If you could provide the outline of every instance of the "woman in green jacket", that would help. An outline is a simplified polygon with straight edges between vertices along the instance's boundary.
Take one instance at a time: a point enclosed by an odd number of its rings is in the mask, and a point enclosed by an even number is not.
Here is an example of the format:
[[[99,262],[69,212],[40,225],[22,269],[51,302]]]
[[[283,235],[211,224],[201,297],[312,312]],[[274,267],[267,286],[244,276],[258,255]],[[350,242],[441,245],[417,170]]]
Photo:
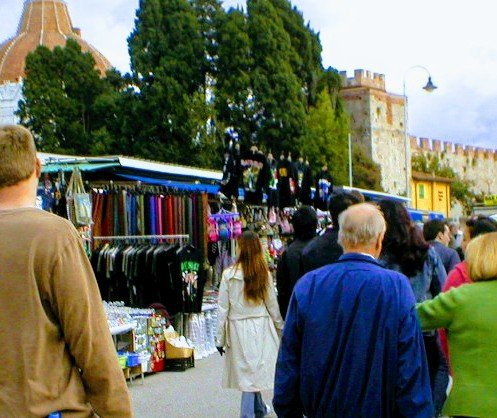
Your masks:
[[[497,417],[497,232],[479,236],[468,245],[467,252],[468,271],[474,283],[455,288],[446,293],[442,293],[434,299],[418,305],[417,310],[423,330],[447,328],[454,382],[452,390],[444,408],[444,415],[486,418]]]

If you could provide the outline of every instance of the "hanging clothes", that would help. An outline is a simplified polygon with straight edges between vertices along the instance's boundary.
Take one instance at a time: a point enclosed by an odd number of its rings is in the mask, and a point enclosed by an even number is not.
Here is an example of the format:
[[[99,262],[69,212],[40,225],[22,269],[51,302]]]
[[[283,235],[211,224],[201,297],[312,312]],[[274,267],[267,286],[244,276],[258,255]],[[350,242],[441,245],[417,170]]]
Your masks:
[[[293,163],[283,156],[279,160],[277,168],[278,170],[278,187],[279,205],[280,209],[291,207],[295,206],[295,195],[292,191],[292,183],[297,184],[295,172],[294,168]]]
[[[312,174],[311,169],[308,162],[304,162],[301,158],[296,164],[297,179],[298,187],[298,199],[302,205],[312,205],[311,195],[312,179]]]
[[[328,202],[333,192],[333,179],[326,166],[325,165],[318,175],[316,179],[315,207],[323,211],[328,211]]]
[[[242,154],[240,163],[242,174],[241,176],[242,186],[244,190],[244,201],[248,204],[253,204],[258,205],[262,204],[263,198],[263,191],[266,190],[269,180],[269,166],[268,161],[265,155],[255,149]]]

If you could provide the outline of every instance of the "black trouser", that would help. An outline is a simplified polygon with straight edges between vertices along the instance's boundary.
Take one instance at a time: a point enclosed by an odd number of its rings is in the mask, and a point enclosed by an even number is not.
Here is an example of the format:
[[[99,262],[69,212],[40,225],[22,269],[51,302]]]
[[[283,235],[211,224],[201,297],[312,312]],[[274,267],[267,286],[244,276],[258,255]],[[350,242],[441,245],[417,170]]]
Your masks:
[[[433,401],[435,409],[435,416],[438,417],[440,415],[447,396],[446,393],[449,381],[448,365],[444,356],[441,350],[437,334],[433,335],[424,335],[423,336],[429,370]]]

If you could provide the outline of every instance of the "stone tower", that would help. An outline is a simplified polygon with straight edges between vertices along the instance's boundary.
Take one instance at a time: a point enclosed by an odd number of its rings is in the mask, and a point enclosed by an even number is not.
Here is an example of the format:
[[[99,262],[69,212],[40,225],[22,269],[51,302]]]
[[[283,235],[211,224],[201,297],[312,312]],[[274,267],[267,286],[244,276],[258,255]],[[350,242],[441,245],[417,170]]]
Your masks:
[[[385,76],[377,73],[371,74],[370,71],[355,70],[354,77],[348,78],[346,72],[341,72],[342,82],[341,96],[348,112],[351,117],[351,126],[353,142],[361,144],[373,161],[380,165],[383,190],[389,193],[406,195],[407,189],[411,185],[406,185],[406,167],[410,179],[411,175],[411,164],[406,164],[405,129],[405,101],[403,96],[388,93],[385,88]],[[411,161],[410,146],[407,146],[408,161]]]
[[[96,67],[103,76],[111,66],[110,62],[92,46],[82,39],[80,30],[73,27],[66,3],[62,0],[25,0],[23,12],[16,35],[0,44],[0,123],[16,123],[14,113],[17,108],[17,103],[20,98],[20,84],[24,76],[25,60],[27,55],[35,50],[38,46],[43,45],[51,49],[57,46],[65,46],[67,39],[71,38],[77,41],[83,51],[91,53],[96,63]]]

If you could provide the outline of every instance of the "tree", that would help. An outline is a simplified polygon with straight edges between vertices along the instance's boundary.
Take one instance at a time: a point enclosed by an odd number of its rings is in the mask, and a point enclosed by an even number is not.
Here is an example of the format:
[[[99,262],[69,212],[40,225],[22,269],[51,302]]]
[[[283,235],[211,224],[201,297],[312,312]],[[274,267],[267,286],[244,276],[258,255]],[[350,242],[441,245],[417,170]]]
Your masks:
[[[42,45],[26,57],[26,76],[23,86],[23,98],[20,102],[18,114],[22,123],[33,131],[39,149],[48,152],[87,154],[92,154],[98,149],[102,149],[112,140],[104,122],[112,109],[98,105],[99,99],[103,94],[110,94],[112,86],[100,78],[100,74],[95,68],[95,62],[90,53],[82,53],[79,43],[69,38],[64,48],[57,47],[52,51]],[[99,132],[98,139],[94,138],[94,132]]]
[[[323,90],[319,96],[315,107],[311,107],[307,116],[307,130],[302,147],[302,152],[309,160],[313,166],[318,167],[327,164],[334,179],[337,184],[346,184],[347,180],[348,166],[348,144],[347,140],[348,126],[345,120],[337,117],[330,103],[330,98],[327,90]]]
[[[251,74],[251,83],[253,91],[256,125],[255,139],[266,149],[270,149],[276,154],[282,151],[289,151],[295,154],[299,151],[305,128],[306,113],[304,104],[305,98],[298,78],[293,71],[289,58],[293,52],[290,37],[284,27],[282,20],[269,0],[247,0],[248,16],[248,33],[252,43],[252,55],[255,65]]]
[[[412,156],[412,168],[413,170],[437,176],[448,178],[454,180],[451,184],[451,203],[458,202],[462,205],[466,213],[470,215],[476,196],[472,189],[474,187],[472,182],[462,178],[445,162],[442,161],[436,154],[428,153],[420,153]]]
[[[193,8],[196,14],[199,26],[201,36],[204,41],[204,67],[202,71],[205,81],[205,92],[216,77],[219,42],[219,28],[225,14],[221,1],[217,0],[191,0]]]
[[[199,127],[194,112],[198,109],[196,95],[205,84],[205,45],[197,15],[191,4],[186,0],[141,0],[135,23],[135,28],[128,40],[134,84],[138,90],[137,96],[143,113],[137,123],[136,138],[145,155],[170,162],[195,164],[199,149],[197,138]]]
[[[316,104],[318,92],[317,85],[322,73],[322,48],[319,36],[320,35],[313,31],[309,24],[306,25],[301,11],[300,11],[287,0],[270,0],[273,6],[281,19],[285,29],[290,38],[292,49],[292,53],[287,57],[295,75],[299,78],[301,86],[305,93],[308,106]]]
[[[215,92],[215,105],[218,121],[226,128],[231,128],[240,138],[245,139],[245,144],[249,144],[248,140],[256,130],[254,101],[251,83],[251,73],[254,63],[252,56],[251,41],[248,35],[248,22],[244,13],[236,9],[230,9],[221,21],[219,28],[219,41],[217,78]]]
[[[352,158],[353,162],[353,185],[356,187],[371,190],[382,191],[381,182],[381,173],[379,165],[374,162],[367,154],[360,144],[355,144],[353,147],[353,154]]]

